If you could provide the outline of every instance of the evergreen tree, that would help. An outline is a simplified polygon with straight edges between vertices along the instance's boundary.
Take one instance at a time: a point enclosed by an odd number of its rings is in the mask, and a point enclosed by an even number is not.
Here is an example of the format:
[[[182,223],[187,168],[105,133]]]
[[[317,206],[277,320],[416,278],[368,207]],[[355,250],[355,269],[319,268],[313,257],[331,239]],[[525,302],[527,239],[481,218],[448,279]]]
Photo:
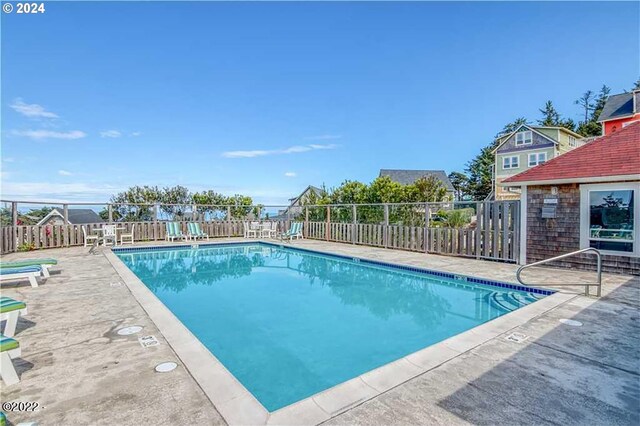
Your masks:
[[[574,102],[576,105],[580,105],[584,110],[584,122],[582,123],[587,123],[589,120],[590,114],[594,109],[594,94],[591,90],[587,90],[579,99]]]
[[[538,120],[538,124],[545,126],[559,126],[561,121],[560,115],[556,110],[551,100],[548,100],[545,104],[544,108],[539,110],[543,117],[541,120]]]
[[[456,198],[459,200],[464,200],[468,194],[468,190],[469,178],[463,173],[454,171],[449,174],[448,177],[452,184],[456,193]]]

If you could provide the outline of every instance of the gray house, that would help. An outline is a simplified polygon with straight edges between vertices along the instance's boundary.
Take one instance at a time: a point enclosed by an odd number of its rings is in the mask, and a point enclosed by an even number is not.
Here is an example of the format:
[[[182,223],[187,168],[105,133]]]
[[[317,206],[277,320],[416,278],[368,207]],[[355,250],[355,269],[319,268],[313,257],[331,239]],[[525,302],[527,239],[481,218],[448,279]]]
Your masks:
[[[81,224],[100,223],[105,222],[93,209],[68,209],[68,224]],[[54,208],[42,219],[36,224],[40,226],[45,225],[61,225],[65,223],[62,209]]]
[[[455,190],[445,171],[441,170],[417,170],[395,169],[380,169],[379,177],[387,176],[391,178],[392,181],[405,185],[409,185],[422,178],[428,178],[432,176],[439,180],[447,190],[447,194],[453,201],[455,194]]]

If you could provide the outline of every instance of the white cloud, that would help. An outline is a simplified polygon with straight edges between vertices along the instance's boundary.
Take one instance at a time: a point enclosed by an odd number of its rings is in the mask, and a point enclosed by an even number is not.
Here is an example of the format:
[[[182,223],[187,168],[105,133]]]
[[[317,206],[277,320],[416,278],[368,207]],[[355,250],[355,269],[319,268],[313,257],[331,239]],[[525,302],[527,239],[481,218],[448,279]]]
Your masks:
[[[18,98],[9,106],[19,113],[25,116],[32,118],[58,118],[58,115],[50,111],[46,111],[44,107],[40,105],[36,104],[28,104],[24,102],[21,98]]]
[[[77,130],[67,131],[58,131],[44,130],[29,130],[19,131],[15,130],[12,132],[14,135],[27,137],[35,140],[48,139],[58,139],[71,140],[80,139],[86,137],[87,135],[85,132]]]
[[[59,175],[64,176],[71,176],[72,174],[71,172],[64,170],[59,170],[58,173]]]
[[[286,172],[285,171],[284,176],[289,177],[295,177],[298,175],[294,172]]]
[[[337,135],[325,134],[323,135],[309,136],[304,138],[304,139],[309,140],[332,140],[341,139],[343,135]]]
[[[3,196],[12,199],[23,199],[29,201],[44,201],[57,202],[74,201],[99,202],[103,200],[107,200],[110,196],[123,190],[123,188],[110,185],[82,183],[61,183],[39,182],[3,182]]]
[[[15,158],[11,157],[6,157],[1,160],[7,163],[11,163],[15,162]]]
[[[143,133],[139,131],[135,131],[137,132],[133,132],[130,134],[132,137],[136,137],[141,135]]]
[[[309,145],[301,145],[289,147],[289,148],[273,150],[249,150],[231,151],[223,152],[221,156],[228,158],[251,158],[272,155],[290,154],[307,152],[317,150],[328,150],[337,148],[339,145],[331,144],[322,145],[318,144],[311,144]]]
[[[101,137],[104,138],[118,138],[122,136],[122,134],[120,131],[116,130],[106,130],[108,131],[104,131],[100,132]]]

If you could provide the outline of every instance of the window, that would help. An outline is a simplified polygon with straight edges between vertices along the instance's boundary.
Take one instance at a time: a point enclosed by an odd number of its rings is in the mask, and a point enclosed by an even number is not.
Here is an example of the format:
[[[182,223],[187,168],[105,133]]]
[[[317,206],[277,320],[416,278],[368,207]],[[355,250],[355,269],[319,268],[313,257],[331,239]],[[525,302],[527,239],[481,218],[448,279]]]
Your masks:
[[[635,121],[631,121],[623,123],[622,126],[623,128],[629,125],[637,122],[640,121],[640,120],[633,120]]]
[[[568,137],[569,146],[573,148],[577,146],[577,141],[575,137],[571,136]]]
[[[639,253],[638,240],[638,227],[639,223],[638,212],[639,201],[638,194],[640,187],[636,182],[627,184],[581,185],[581,247],[593,247],[612,254],[622,254],[633,255]]]
[[[512,156],[510,157],[503,157],[503,169],[514,169],[519,167],[519,157],[517,156]]]
[[[531,144],[532,142],[532,132],[530,131],[521,131],[523,132],[518,132],[516,135],[516,145],[522,145]]]
[[[546,154],[547,153],[544,152],[540,153],[533,153],[529,154],[528,159],[528,165],[531,167],[535,166],[542,163],[546,162]]]

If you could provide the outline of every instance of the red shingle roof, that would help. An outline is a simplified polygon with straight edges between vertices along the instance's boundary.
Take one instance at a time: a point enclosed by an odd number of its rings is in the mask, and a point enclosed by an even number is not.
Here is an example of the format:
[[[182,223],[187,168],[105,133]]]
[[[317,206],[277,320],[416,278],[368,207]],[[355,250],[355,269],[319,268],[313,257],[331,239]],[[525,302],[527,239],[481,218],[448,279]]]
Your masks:
[[[632,175],[640,175],[640,121],[629,125],[611,134],[604,136],[553,159],[541,165],[535,167],[504,180],[503,183],[534,182],[617,176]]]

